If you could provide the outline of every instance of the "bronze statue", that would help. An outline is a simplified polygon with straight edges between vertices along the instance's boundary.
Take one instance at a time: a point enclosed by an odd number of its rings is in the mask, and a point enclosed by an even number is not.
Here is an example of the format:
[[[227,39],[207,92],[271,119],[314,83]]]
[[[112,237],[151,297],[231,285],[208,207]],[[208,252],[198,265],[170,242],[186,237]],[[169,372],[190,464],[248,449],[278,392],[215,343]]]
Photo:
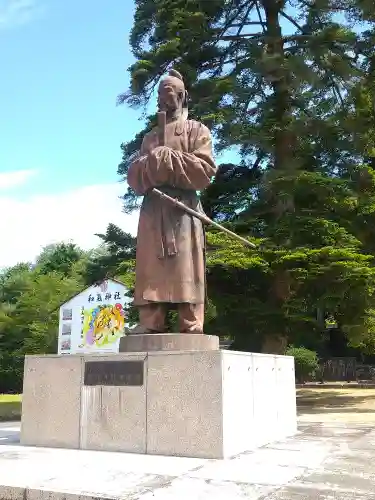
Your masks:
[[[191,209],[203,213],[197,192],[207,187],[217,170],[213,159],[211,134],[206,126],[196,121],[188,119],[187,106],[187,94],[182,76],[176,70],[171,70],[168,76],[161,80],[158,91],[159,125],[144,137],[139,157],[130,166],[127,179],[128,184],[139,195],[144,196],[140,214],[137,239],[136,278],[134,305],[139,308],[140,326],[142,333],[163,333],[166,329],[165,319],[169,308],[177,308],[179,319],[179,332],[184,333],[203,333],[205,295],[206,290],[205,275],[205,237],[201,220],[173,205],[153,192],[153,187],[178,200]]]

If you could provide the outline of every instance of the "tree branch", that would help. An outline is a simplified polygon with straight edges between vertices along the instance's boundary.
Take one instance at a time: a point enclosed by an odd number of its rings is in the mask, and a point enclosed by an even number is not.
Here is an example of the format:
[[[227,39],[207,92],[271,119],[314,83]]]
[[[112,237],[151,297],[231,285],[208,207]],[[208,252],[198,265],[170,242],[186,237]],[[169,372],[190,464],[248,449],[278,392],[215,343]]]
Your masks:
[[[263,21],[257,22],[259,21],[250,21],[246,22],[234,24],[228,27],[229,28],[236,28],[240,27],[242,28],[249,25],[255,25],[264,24]],[[254,5],[250,5],[250,6],[247,13],[244,18],[245,19],[246,19],[249,13],[249,12],[253,6]]]
[[[242,23],[239,24],[239,27],[237,32],[237,36],[239,36],[241,33],[247,19],[254,5],[255,3],[256,5],[256,0],[254,0],[252,4],[251,2],[244,16]],[[259,24],[257,23],[251,23],[252,24]],[[247,24],[251,24],[249,23],[247,23]]]
[[[258,38],[258,35],[264,35],[261,33],[253,33],[251,34],[244,34],[228,35],[224,35],[221,39],[225,41],[232,40],[239,40],[243,38]]]
[[[336,97],[340,102],[342,107],[343,105],[344,107],[344,100],[341,94],[340,90],[338,86],[335,82],[331,74],[330,75],[330,70],[326,68],[324,64],[321,60],[321,63],[327,73],[328,78],[331,82],[334,94],[336,95]],[[319,15],[315,13],[315,17],[319,25],[320,29],[324,29],[324,25]],[[315,6],[309,3],[305,0],[301,0],[302,2],[307,8],[311,9],[315,8],[313,7]],[[333,10],[335,9],[331,9],[329,10]]]
[[[260,164],[264,158],[265,157],[265,153],[259,153],[252,167],[251,166],[251,170],[257,170]]]
[[[259,20],[261,22],[263,30],[263,33],[266,33],[266,26],[262,18],[260,9],[257,1],[256,3],[256,8]]]
[[[230,18],[224,25],[220,31],[214,44],[215,46],[222,38],[222,37],[226,31],[230,28],[230,26],[240,14],[244,9],[246,7],[246,3],[242,4],[244,5],[240,5],[238,9],[234,15],[230,17]],[[233,2],[232,0],[232,4],[228,11],[229,12],[231,7],[233,6]]]
[[[244,9],[246,7],[246,3],[243,3],[245,4],[239,6],[238,10],[236,11],[235,15],[231,16],[229,20],[224,26],[220,33],[212,45],[217,46],[218,43],[223,40],[224,33],[241,13]],[[217,70],[214,74],[213,76],[217,76],[221,71],[221,69],[224,63],[223,64],[223,59],[228,54],[229,50],[228,50],[223,54],[223,58],[222,59],[221,57],[220,63]],[[233,0],[232,0],[232,4],[230,8],[234,7],[233,6]],[[228,13],[231,10],[229,9]]]
[[[283,11],[280,11],[281,16],[283,17],[296,27],[299,30],[303,33],[305,34],[305,30],[291,17]]]

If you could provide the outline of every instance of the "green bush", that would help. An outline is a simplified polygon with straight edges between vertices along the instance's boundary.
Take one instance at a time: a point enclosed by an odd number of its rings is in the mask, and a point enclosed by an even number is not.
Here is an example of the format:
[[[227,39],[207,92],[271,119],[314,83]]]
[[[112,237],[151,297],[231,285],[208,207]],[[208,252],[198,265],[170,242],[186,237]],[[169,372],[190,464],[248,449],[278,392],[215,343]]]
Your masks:
[[[23,380],[24,356],[16,352],[9,353],[5,352],[0,352],[0,394],[16,394],[22,392]]]
[[[296,380],[301,383],[305,381],[307,377],[312,377],[319,369],[319,361],[316,352],[308,349],[304,347],[300,347],[288,346],[284,355],[293,356],[295,360],[295,366]]]

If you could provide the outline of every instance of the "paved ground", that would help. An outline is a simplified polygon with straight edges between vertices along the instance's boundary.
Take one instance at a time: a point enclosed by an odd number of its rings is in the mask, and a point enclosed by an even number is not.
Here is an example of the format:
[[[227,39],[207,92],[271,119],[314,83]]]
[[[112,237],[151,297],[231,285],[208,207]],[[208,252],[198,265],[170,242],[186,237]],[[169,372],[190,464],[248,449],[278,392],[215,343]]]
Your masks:
[[[19,443],[19,433],[20,427],[19,423],[15,422],[0,422],[0,445],[7,444]]]
[[[329,500],[375,500],[375,428],[371,423],[359,422],[346,423],[338,422],[310,422],[300,423],[300,432],[297,436],[275,444],[222,461],[148,456],[112,453],[26,448],[17,445],[18,434],[16,424],[0,424],[0,500],[65,500],[68,493],[81,500],[111,498],[131,500],[186,500]]]

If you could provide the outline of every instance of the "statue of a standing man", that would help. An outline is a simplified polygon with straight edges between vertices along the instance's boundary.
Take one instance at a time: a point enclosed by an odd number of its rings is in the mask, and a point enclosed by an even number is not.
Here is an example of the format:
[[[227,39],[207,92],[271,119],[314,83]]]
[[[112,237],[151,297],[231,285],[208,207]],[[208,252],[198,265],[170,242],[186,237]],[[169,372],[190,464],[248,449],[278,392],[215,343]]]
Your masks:
[[[203,212],[197,192],[207,187],[216,172],[216,167],[213,159],[211,134],[207,127],[196,121],[187,119],[187,94],[182,77],[177,71],[171,70],[168,76],[161,80],[158,92],[158,110],[166,112],[166,121],[165,130],[154,129],[144,137],[139,158],[132,163],[128,172],[127,183],[139,195],[144,195],[138,227],[136,264],[136,281],[134,303],[139,309],[141,331],[145,333],[162,333],[166,331],[166,316],[169,308],[177,308],[179,319],[179,332],[184,333],[203,333],[205,292],[205,240],[202,222],[151,192],[154,187],[175,198],[196,211]]]

